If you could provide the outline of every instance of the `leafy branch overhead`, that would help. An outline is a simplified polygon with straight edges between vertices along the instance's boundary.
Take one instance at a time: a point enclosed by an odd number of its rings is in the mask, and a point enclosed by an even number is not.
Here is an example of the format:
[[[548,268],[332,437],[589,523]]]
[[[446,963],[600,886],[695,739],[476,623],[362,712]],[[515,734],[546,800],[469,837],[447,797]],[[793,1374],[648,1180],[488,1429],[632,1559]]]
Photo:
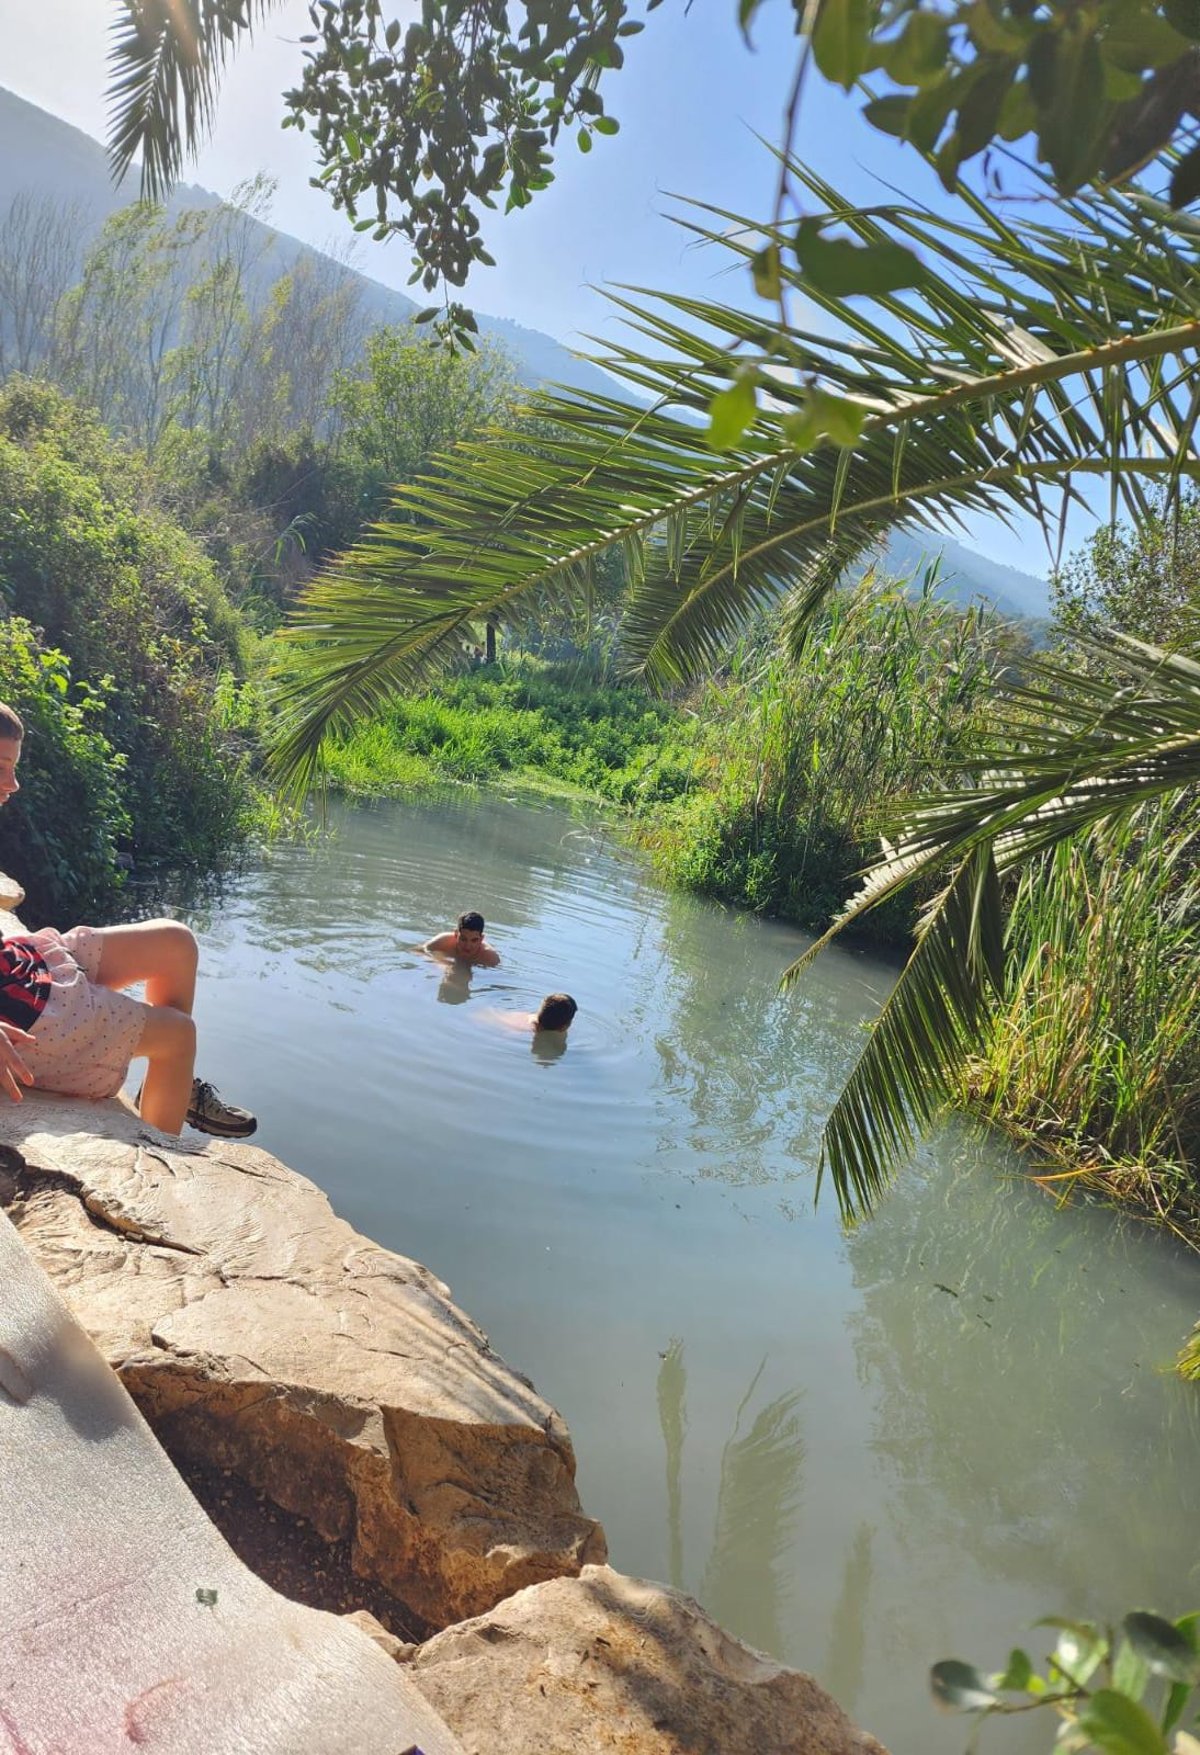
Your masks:
[[[314,0],[301,82],[286,95],[286,125],[311,131],[319,151],[316,181],[357,228],[381,239],[401,235],[413,247],[413,279],[427,288],[463,286],[472,266],[490,260],[479,236],[481,211],[502,201],[506,210],[524,206],[553,180],[554,152],[564,129],[574,129],[581,150],[619,127],[598,89],[602,74],[623,66],[625,41],[645,27],[623,0],[528,0],[512,9],[502,0],[424,0],[415,19],[389,16],[380,0]],[[868,122],[932,155],[947,187],[955,186],[960,167],[996,143],[1033,151],[1059,193],[1072,194],[1097,177],[1122,178],[1170,145],[1181,149],[1170,198],[1182,206],[1200,194],[1200,147],[1190,140],[1200,108],[1200,4],[1195,0],[1044,0],[790,0],[797,30],[794,125],[809,57],[824,77],[850,91],[863,80],[883,87],[864,107]],[[141,154],[143,193],[160,199],[211,126],[220,76],[230,52],[278,7],[279,0],[116,0],[110,59],[110,156],[118,176]],[[766,0],[740,0],[737,16],[749,43]]]
[[[523,207],[553,180],[553,151],[563,129],[575,129],[579,147],[589,151],[594,137],[618,132],[599,89],[602,73],[622,67],[625,41],[645,28],[624,0],[533,0],[512,12],[503,0],[425,0],[411,23],[386,13],[381,0],[314,0],[301,80],[286,96],[286,125],[312,132],[319,169],[313,180],[356,227],[380,240],[399,235],[413,247],[413,281],[428,289],[463,286],[473,265],[492,261],[480,239],[480,213],[503,200],[506,210]],[[220,72],[232,46],[277,7],[278,0],[121,0],[110,59],[114,68],[110,149],[115,174],[121,175],[141,151],[143,193],[160,199],[211,124]],[[645,0],[650,13],[661,0]]]

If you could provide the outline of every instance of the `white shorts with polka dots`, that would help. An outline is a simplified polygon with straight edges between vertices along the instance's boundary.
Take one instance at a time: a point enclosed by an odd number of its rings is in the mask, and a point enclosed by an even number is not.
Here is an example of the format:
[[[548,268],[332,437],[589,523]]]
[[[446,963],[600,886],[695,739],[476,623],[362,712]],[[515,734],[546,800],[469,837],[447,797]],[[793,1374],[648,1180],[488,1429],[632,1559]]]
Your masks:
[[[48,927],[28,935],[47,965],[53,985],[46,1006],[30,1030],[39,1046],[27,1056],[35,1086],[68,1095],[98,1099],[114,1096],[121,1088],[138,1046],[149,1007],[124,992],[95,985],[104,941],[98,931],[90,926],[76,926],[64,934]]]

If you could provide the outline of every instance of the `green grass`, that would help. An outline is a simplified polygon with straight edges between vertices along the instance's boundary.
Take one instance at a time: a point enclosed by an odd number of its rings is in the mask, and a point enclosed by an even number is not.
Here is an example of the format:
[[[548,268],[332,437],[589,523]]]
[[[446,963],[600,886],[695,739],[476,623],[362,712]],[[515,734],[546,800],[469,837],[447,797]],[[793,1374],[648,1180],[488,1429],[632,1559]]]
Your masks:
[[[376,795],[453,783],[479,785],[503,781],[574,790],[627,807],[677,796],[690,783],[685,751],[675,748],[676,711],[635,688],[596,684],[572,669],[551,666],[531,658],[519,658],[445,682],[436,692],[398,702],[388,715],[334,745],[328,754],[328,778],[334,787],[356,794]]]

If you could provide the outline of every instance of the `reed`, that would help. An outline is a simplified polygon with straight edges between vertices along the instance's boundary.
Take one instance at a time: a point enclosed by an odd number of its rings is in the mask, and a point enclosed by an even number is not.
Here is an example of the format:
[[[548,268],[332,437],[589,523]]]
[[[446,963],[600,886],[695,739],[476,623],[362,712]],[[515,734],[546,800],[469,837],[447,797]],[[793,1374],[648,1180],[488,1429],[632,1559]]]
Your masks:
[[[1008,994],[986,1056],[969,1067],[964,1095],[992,1121],[1030,1147],[1048,1168],[1041,1181],[1064,1200],[1078,1187],[1098,1189],[1151,1213],[1192,1242],[1200,1243],[1200,1054],[1200,941],[1200,880],[1195,831],[1181,813],[1156,804],[1123,825],[1065,844],[1020,878],[1010,913]]]

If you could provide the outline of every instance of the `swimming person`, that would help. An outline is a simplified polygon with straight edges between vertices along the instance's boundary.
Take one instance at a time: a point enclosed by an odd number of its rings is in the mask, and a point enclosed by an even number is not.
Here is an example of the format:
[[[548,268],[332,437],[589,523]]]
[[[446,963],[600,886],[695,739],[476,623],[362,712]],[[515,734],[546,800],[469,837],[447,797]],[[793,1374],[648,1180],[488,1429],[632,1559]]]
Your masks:
[[[543,1000],[537,1012],[519,1011],[503,1011],[493,1008],[480,1013],[482,1018],[498,1023],[506,1029],[523,1032],[532,1031],[535,1039],[560,1037],[565,1047],[565,1037],[578,1011],[577,1003],[570,994],[552,993]]]
[[[0,1088],[12,1101],[21,1101],[23,1085],[96,1100],[116,1096],[125,1081],[130,1061],[144,1056],[149,1064],[137,1107],[143,1119],[165,1133],[179,1134],[185,1121],[200,1131],[225,1137],[247,1137],[258,1126],[253,1114],[223,1101],[212,1086],[194,1077],[196,1032],[192,1012],[198,957],[195,937],[184,923],[166,919],[114,927],[75,926],[64,934],[52,928],[0,938]],[[0,806],[21,790],[16,776],[24,735],[23,723],[12,709],[0,703]],[[136,1000],[123,989],[145,982],[146,1001]]]
[[[454,931],[442,933],[427,941],[422,948],[426,953],[440,957],[450,957],[495,968],[500,962],[499,955],[486,940],[484,918],[480,912],[471,910],[460,914]]]

